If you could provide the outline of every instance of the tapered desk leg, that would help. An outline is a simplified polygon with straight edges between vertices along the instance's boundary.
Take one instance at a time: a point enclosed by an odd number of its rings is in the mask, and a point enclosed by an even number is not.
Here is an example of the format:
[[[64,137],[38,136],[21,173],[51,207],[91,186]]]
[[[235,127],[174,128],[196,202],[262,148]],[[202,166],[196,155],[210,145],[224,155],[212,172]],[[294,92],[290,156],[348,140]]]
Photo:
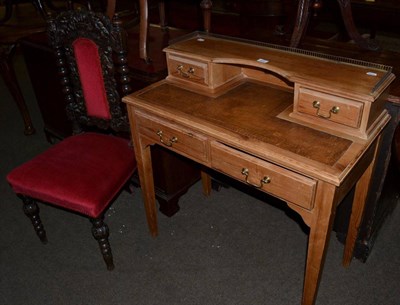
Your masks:
[[[10,46],[5,46],[0,48],[0,73],[3,77],[4,81],[17,105],[23,119],[25,128],[23,133],[26,135],[30,135],[35,133],[35,132],[29,112],[20,88],[18,82],[14,69],[12,61],[12,56],[15,45]]]
[[[137,127],[135,123],[136,122],[136,118],[131,107],[127,107],[132,134],[132,138],[134,145],[134,149],[139,177],[142,193],[146,215],[148,225],[150,233],[153,237],[158,236],[157,211],[156,206],[155,191],[153,173],[151,154],[151,149],[150,145],[144,144],[140,141],[139,133],[136,129]]]
[[[356,185],[351,214],[348,229],[344,251],[343,259],[342,263],[344,267],[348,267],[350,264],[353,257],[353,253],[357,237],[358,237],[359,229],[365,209],[365,205],[367,198],[368,193],[372,175],[374,169],[377,153],[380,147],[381,135],[380,138],[376,140],[378,144],[376,145],[375,149],[374,158],[359,180]]]
[[[302,305],[314,305],[323,268],[326,254],[328,247],[335,214],[335,194],[336,186],[320,181],[318,186],[315,203],[315,213],[310,225],[310,232],[308,244],[308,249],[305,274],[303,293]]]
[[[202,183],[203,193],[205,196],[209,196],[211,193],[211,188],[212,183],[211,176],[206,173],[207,172],[201,171],[201,179]]]
[[[146,215],[150,233],[154,237],[158,235],[157,214],[156,204],[154,183],[151,156],[151,150],[150,146],[137,148],[139,146],[135,146],[136,157],[138,166],[138,172],[144,199]]]

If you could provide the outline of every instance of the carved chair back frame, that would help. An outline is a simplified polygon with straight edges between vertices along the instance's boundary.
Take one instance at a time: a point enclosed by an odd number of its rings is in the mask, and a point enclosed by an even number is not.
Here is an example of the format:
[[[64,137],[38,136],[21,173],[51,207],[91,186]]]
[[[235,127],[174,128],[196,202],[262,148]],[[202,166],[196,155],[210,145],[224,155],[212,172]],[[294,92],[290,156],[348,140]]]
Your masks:
[[[48,21],[48,29],[49,41],[55,51],[56,62],[66,100],[68,117],[72,121],[74,128],[74,134],[82,131],[82,125],[95,126],[104,129],[111,129],[118,132],[129,131],[129,125],[125,106],[121,101],[120,95],[126,95],[131,92],[129,72],[127,61],[126,35],[116,14],[111,22],[105,15],[83,10],[81,11],[67,11],[60,14],[55,18],[50,17]],[[91,40],[97,45],[106,95],[108,101],[111,120],[88,116],[83,93],[72,42],[79,38],[85,38]]]

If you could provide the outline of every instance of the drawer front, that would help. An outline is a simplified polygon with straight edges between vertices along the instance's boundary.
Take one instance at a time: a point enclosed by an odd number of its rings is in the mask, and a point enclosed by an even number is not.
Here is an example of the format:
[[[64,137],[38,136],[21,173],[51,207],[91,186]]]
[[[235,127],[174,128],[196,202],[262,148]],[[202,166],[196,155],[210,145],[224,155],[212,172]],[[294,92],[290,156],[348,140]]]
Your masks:
[[[363,106],[363,104],[358,102],[312,90],[304,88],[300,88],[298,93],[297,110],[298,112],[314,116],[319,119],[327,120],[348,126],[355,128],[359,127],[361,121]]]
[[[211,142],[211,166],[215,169],[235,178],[243,182],[286,201],[300,206],[310,210],[313,206],[314,195],[316,187],[316,181],[293,172],[273,164],[241,152],[216,142]]]
[[[168,55],[168,67],[169,75],[176,77],[180,79],[203,85],[208,85],[208,67],[207,63],[195,61],[190,59],[178,56],[172,55]]]
[[[203,163],[207,161],[207,151],[206,146],[207,142],[206,137],[195,132],[183,126],[168,122],[155,117],[151,117],[146,115],[136,117],[139,125],[140,134],[146,136],[162,146],[170,149],[188,157]]]

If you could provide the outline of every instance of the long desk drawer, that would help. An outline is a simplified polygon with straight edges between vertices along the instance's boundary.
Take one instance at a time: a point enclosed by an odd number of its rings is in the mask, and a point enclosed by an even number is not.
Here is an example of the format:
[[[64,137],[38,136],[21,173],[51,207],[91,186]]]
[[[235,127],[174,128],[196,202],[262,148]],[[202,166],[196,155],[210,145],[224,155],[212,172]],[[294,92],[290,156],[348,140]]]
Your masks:
[[[285,201],[293,203],[310,210],[313,206],[314,195],[316,186],[316,181],[255,157],[241,152],[217,142],[211,142],[211,166],[215,169],[241,181],[245,183],[277,197]]]
[[[151,117],[146,115],[147,116],[138,116],[137,119],[141,134],[146,136],[162,146],[166,147],[188,157],[203,163],[207,161],[206,137],[195,132],[184,126],[168,122],[155,117]]]

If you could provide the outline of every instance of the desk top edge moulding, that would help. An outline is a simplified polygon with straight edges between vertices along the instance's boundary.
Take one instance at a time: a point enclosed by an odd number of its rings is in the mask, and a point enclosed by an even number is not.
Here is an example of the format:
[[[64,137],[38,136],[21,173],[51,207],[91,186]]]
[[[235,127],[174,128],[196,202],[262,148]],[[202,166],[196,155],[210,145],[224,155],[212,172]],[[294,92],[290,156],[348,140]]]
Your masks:
[[[302,300],[301,305],[314,305],[336,209],[351,189],[355,186],[353,206],[343,257],[343,266],[349,266],[353,254],[354,244],[362,217],[382,132],[391,118],[384,106],[390,85],[394,78],[391,67],[362,61],[322,55],[316,53],[197,32],[173,43],[165,49],[169,74],[165,79],[123,98],[128,110],[149,230],[154,237],[158,234],[150,147],[159,145],[212,169],[280,199],[301,216],[304,222],[310,229]]]

